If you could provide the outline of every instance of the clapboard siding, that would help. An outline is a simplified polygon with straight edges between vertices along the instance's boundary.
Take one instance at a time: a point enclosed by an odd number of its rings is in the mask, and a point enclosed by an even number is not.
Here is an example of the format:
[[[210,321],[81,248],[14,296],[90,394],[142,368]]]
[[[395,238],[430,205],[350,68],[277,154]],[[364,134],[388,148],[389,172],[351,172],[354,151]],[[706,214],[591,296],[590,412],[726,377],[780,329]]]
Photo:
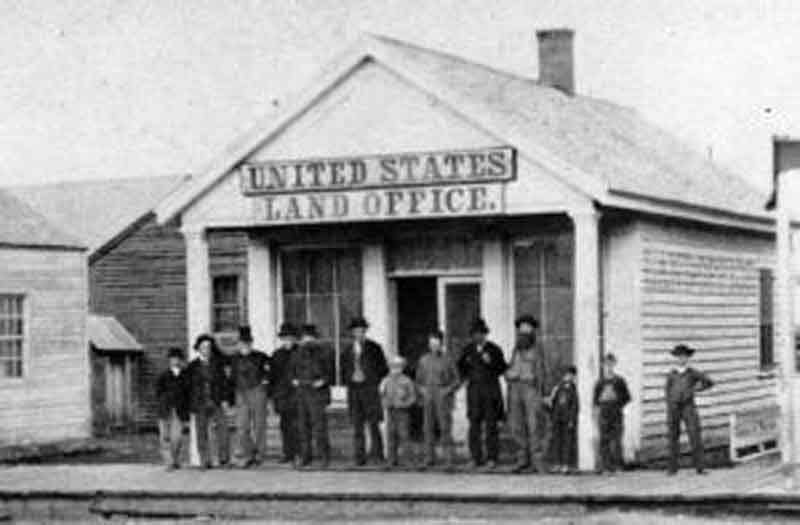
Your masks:
[[[187,348],[186,321],[186,268],[185,247],[182,234],[176,226],[161,226],[151,217],[139,222],[133,231],[93,259],[90,268],[90,306],[93,313],[114,316],[145,347],[133,386],[134,416],[138,424],[153,424],[156,413],[154,387],[155,377],[166,364],[166,349],[172,346]]]
[[[0,395],[4,399],[0,409],[0,445],[44,442],[89,436],[91,428],[91,415],[89,399],[90,372],[86,336],[87,292],[87,259],[85,253],[78,251],[0,248],[0,292],[24,293],[27,329],[23,379],[0,379]]]
[[[145,348],[138,366],[133,395],[136,405],[133,410],[137,424],[150,425],[155,422],[156,412],[154,385],[156,376],[166,365],[166,350],[172,346],[187,348],[186,301],[186,250],[182,232],[174,225],[158,225],[152,216],[139,222],[136,228],[92,261],[90,269],[90,304],[92,312],[116,317]],[[247,233],[225,231],[208,233],[210,275],[233,273],[241,276],[243,288],[246,292],[247,254]]]
[[[639,288],[641,295],[640,327],[643,369],[638,395],[641,399],[642,451],[643,455],[654,455],[666,437],[666,414],[664,398],[665,379],[673,363],[669,350],[678,343],[686,343],[698,349],[694,362],[696,366],[709,374],[715,382],[715,388],[701,395],[701,415],[707,444],[726,441],[730,411],[774,402],[775,381],[760,378],[759,341],[759,269],[773,266],[772,243],[765,237],[726,230],[709,228],[699,229],[694,225],[669,224],[641,221],[638,226],[641,242],[641,268]]]

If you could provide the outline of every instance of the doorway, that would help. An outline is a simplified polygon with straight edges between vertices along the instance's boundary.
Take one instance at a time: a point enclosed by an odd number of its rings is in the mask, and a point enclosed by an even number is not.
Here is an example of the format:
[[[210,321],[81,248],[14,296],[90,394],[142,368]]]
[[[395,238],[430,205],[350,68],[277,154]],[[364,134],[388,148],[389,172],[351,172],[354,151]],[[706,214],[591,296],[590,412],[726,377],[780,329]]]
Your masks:
[[[456,359],[469,341],[469,329],[473,320],[480,316],[481,292],[481,277],[425,276],[394,278],[394,283],[396,298],[396,322],[398,353],[407,360],[407,374],[413,378],[418,360],[427,350],[427,337],[429,331],[438,328],[444,331],[447,351],[452,353]],[[413,439],[422,440],[422,406],[416,405],[410,410],[410,433]]]

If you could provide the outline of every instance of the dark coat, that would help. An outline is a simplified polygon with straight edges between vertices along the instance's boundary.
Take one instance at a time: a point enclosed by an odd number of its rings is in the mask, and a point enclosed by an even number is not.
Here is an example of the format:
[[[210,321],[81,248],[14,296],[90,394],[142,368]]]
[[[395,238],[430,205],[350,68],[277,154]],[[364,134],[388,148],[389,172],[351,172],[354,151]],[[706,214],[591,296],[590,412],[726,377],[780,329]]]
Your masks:
[[[593,396],[593,404],[602,410],[615,411],[621,412],[623,407],[631,401],[630,393],[625,380],[620,375],[615,375],[609,378],[600,378],[595,385]],[[616,398],[614,402],[608,402],[601,400],[602,392],[607,387],[613,388]]]
[[[579,403],[577,390],[577,386],[574,381],[567,381],[561,380],[554,388],[550,397],[550,406],[551,418],[556,421],[570,425],[576,425],[579,409]]]
[[[665,399],[669,405],[678,405],[686,403],[694,403],[694,397],[695,393],[705,390],[713,386],[713,381],[705,374],[691,367],[687,367],[683,374],[674,369],[668,374],[665,387]]]
[[[283,347],[279,348],[273,352],[270,375],[270,396],[272,397],[275,409],[278,413],[288,411],[294,409],[295,403],[289,368],[291,357],[297,346],[295,345],[291,350]]]
[[[312,383],[320,379],[325,382],[324,386],[315,389],[320,401],[328,405],[331,399],[330,388],[335,379],[333,360],[331,353],[326,347],[316,342],[299,344],[297,349],[293,352],[289,361],[289,372],[290,384],[296,382],[300,385],[294,388],[313,388]]]
[[[355,359],[354,342],[345,348],[341,356],[341,383],[347,385],[348,405],[351,417],[355,422],[364,419],[368,421],[380,421],[383,417],[383,410],[378,389],[381,381],[389,372],[384,353],[380,345],[372,340],[367,339],[364,343],[359,359],[364,378],[363,383],[354,383],[352,379],[355,368]]]
[[[461,379],[468,381],[467,390],[467,419],[490,419],[501,420],[504,416],[504,407],[499,378],[508,368],[502,350],[494,343],[488,341],[484,344],[482,353],[479,353],[475,343],[468,344],[462,351],[461,356],[457,364]],[[488,364],[484,359],[483,355],[488,355],[489,359]]]
[[[189,387],[188,376],[185,370],[182,370],[178,376],[175,376],[171,370],[166,370],[159,375],[156,382],[156,397],[158,404],[158,417],[163,420],[169,417],[174,409],[179,417],[183,422],[189,419],[188,407],[189,399]]]
[[[224,396],[222,379],[224,375],[221,357],[212,357],[209,361],[208,366],[204,365],[200,359],[196,359],[190,362],[186,370],[189,389],[189,412],[196,413],[210,409],[220,404]]]

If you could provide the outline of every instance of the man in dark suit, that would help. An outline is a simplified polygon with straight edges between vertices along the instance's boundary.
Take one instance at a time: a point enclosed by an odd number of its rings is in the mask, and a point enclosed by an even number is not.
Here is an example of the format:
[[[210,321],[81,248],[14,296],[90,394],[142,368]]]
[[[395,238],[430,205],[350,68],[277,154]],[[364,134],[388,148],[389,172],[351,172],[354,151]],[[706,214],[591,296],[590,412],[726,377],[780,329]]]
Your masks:
[[[462,380],[467,380],[467,415],[469,422],[468,440],[472,460],[469,467],[474,468],[482,465],[484,460],[482,435],[485,427],[485,439],[487,466],[490,470],[496,468],[499,451],[498,422],[504,418],[504,409],[499,377],[506,371],[507,365],[501,349],[494,343],[487,339],[489,329],[484,320],[478,317],[473,323],[470,330],[472,342],[463,349],[458,365]]]
[[[180,457],[183,441],[183,430],[185,422],[189,420],[188,409],[188,382],[183,367],[183,351],[179,348],[170,348],[168,352],[169,367],[158,376],[156,384],[156,397],[158,404],[158,413],[159,435],[162,455],[168,471],[180,467]]]
[[[351,421],[354,427],[354,462],[358,467],[366,463],[364,426],[369,428],[371,445],[369,457],[375,462],[383,462],[383,443],[379,424],[383,418],[383,413],[379,391],[379,384],[389,371],[383,350],[379,344],[367,338],[366,333],[369,325],[364,317],[355,317],[349,325],[354,340],[343,352],[341,358],[341,382],[348,387],[348,405]]]
[[[266,454],[267,391],[270,374],[270,359],[265,353],[253,348],[253,339],[250,327],[245,325],[239,328],[239,352],[232,357],[232,373],[236,396],[236,410],[237,444],[236,465],[242,468],[262,463]]]
[[[668,474],[673,475],[678,471],[679,442],[681,421],[685,425],[692,450],[695,469],[698,474],[705,474],[704,455],[704,446],[701,433],[701,425],[695,402],[695,394],[713,387],[713,382],[706,374],[688,365],[689,361],[695,350],[687,345],[679,344],[672,349],[671,354],[677,358],[677,364],[668,374],[665,387],[665,395],[667,406],[667,421],[670,451]]]
[[[312,460],[312,437],[321,458],[322,467],[327,468],[330,457],[330,449],[328,435],[326,407],[330,404],[331,398],[330,386],[334,378],[332,359],[327,349],[319,343],[317,330],[314,324],[305,324],[301,329],[301,339],[298,348],[293,352],[289,367],[289,374],[297,401],[297,428],[300,446],[300,460],[298,466],[303,467],[310,465]]]
[[[297,328],[290,323],[282,323],[279,329],[278,337],[281,345],[272,355],[271,386],[271,395],[274,407],[280,418],[280,430],[282,442],[282,463],[293,462],[299,451],[297,444],[297,404],[289,375],[289,365],[293,354],[297,347]]]
[[[196,339],[194,347],[198,354],[197,358],[191,361],[186,370],[189,387],[189,405],[191,428],[193,434],[200,468],[207,468],[220,465],[222,459],[227,456],[227,451],[220,450],[220,441],[218,437],[220,422],[224,419],[218,392],[222,356],[213,337],[208,334],[202,334]]]

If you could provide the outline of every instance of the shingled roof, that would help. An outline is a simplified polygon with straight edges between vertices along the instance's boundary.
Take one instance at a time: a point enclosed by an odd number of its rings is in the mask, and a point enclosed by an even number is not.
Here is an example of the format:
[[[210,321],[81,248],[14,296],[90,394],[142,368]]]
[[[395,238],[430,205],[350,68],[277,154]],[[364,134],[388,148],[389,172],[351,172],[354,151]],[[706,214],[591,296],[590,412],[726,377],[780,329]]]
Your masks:
[[[257,124],[252,131],[236,140],[206,171],[162,203],[157,209],[159,220],[170,220],[207,191],[234,166],[287,126],[326,89],[348,75],[365,59],[376,61],[463,114],[529,158],[547,163],[564,182],[601,204],[612,206],[632,206],[637,202],[669,205],[671,210],[689,209],[760,220],[768,218],[763,208],[768,196],[738,176],[708,161],[706,157],[646,120],[634,110],[606,101],[579,95],[571,96],[527,78],[448,54],[381,36],[366,35],[351,49],[325,68],[311,86],[274,115]]]
[[[83,249],[83,244],[77,239],[65,233],[51,223],[44,217],[29,206],[6,191],[0,190],[0,245],[7,245],[25,247],[46,247]]]
[[[114,238],[142,216],[153,211],[158,202],[176,189],[189,176],[183,175],[162,176],[64,182],[42,185],[7,188],[8,192],[26,203],[48,219],[79,239],[93,252]]]

